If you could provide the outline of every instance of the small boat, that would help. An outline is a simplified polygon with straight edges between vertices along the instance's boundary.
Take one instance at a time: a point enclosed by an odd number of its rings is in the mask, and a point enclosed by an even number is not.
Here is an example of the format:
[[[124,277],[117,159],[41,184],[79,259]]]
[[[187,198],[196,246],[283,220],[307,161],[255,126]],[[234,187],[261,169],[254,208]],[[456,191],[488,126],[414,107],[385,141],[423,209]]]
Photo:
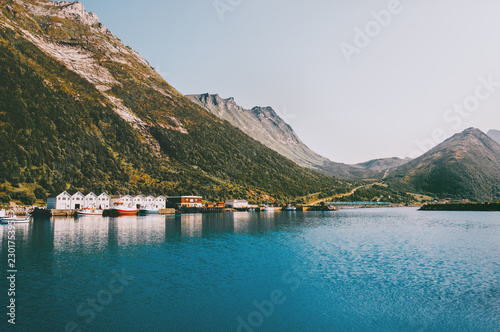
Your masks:
[[[282,208],[280,207],[271,207],[267,206],[262,209],[263,212],[277,212],[281,211]]]
[[[139,215],[143,215],[141,216],[148,215],[159,214],[159,209],[155,209],[141,208],[139,211]]]
[[[296,207],[292,206],[289,205],[289,206],[283,208],[283,211],[290,212],[295,212],[297,210]]]
[[[30,218],[29,216],[23,217],[12,216],[10,217],[1,217],[0,219],[0,223],[3,224],[22,223],[29,223]]]
[[[256,209],[254,208],[250,208],[246,211],[251,212],[256,212]]]
[[[112,209],[112,214],[117,215],[129,215],[127,216],[133,215],[137,215],[138,211],[136,207],[129,205],[130,206],[125,206],[123,202],[118,202],[116,203],[115,203]]]
[[[77,215],[82,216],[90,216],[99,215],[103,215],[103,210],[99,209],[85,209],[77,211]]]

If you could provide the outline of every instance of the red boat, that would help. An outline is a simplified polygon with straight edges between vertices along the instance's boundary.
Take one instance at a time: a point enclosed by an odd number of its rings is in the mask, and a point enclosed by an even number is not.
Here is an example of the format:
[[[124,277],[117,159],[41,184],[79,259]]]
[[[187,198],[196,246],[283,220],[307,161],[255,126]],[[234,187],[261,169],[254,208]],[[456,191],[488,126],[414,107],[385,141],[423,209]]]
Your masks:
[[[112,213],[116,215],[137,215],[138,210],[137,209],[136,207],[129,205],[130,206],[125,206],[123,202],[118,202],[116,203],[115,203],[112,209]]]

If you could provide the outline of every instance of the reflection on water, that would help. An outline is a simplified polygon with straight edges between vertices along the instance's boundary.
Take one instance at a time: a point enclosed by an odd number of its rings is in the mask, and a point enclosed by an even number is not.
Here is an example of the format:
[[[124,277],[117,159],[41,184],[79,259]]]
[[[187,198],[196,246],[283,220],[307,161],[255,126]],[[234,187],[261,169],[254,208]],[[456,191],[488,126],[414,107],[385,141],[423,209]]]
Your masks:
[[[218,234],[243,234],[264,233],[279,227],[283,224],[287,227],[300,226],[307,226],[301,223],[303,217],[298,215],[237,212],[224,214],[187,214],[180,216],[163,216],[159,215],[111,217],[93,216],[65,217],[57,217],[42,219],[32,219],[30,224],[17,224],[16,228],[18,240],[23,243],[29,235],[31,244],[42,247],[49,245],[58,251],[67,250],[86,244],[90,245],[95,249],[101,249],[110,245],[125,246],[149,243],[160,243],[170,238],[201,238]],[[1,227],[0,244],[7,239],[7,227]],[[291,225],[290,220],[296,220]]]
[[[68,321],[76,321],[82,330],[113,331],[165,330],[170,331],[200,331],[237,330],[239,317],[246,319],[256,310],[255,303],[264,303],[275,290],[283,291],[286,299],[255,331],[309,331],[425,331],[497,331],[500,324],[500,268],[500,226],[497,213],[475,213],[418,212],[414,209],[370,209],[334,212],[245,213],[169,216],[121,217],[117,218],[94,216],[32,220],[29,224],[16,225],[16,251],[19,274],[17,298],[19,305],[19,331],[62,330]],[[90,326],[76,310],[82,302],[97,295],[113,278],[114,272],[125,268],[135,279],[98,314]],[[1,261],[6,263],[8,248],[8,226],[0,226]],[[299,287],[292,292],[287,281],[299,278]],[[0,289],[7,289],[6,279],[2,279]]]

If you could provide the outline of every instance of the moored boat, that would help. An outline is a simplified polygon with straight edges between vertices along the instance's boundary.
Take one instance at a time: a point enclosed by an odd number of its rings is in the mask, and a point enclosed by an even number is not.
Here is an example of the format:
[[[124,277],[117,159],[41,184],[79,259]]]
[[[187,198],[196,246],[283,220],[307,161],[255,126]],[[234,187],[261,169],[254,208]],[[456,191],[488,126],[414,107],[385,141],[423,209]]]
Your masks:
[[[101,215],[103,214],[103,210],[99,209],[85,209],[77,211],[77,215],[82,216],[88,216]]]
[[[282,210],[282,208],[280,207],[273,207],[267,206],[262,209],[263,212],[278,212]]]
[[[159,214],[159,209],[155,209],[141,208],[139,211],[139,215],[148,215]]]
[[[23,217],[12,216],[10,217],[1,217],[0,219],[0,223],[2,224],[21,223],[28,223],[30,219],[30,217],[29,216]]]
[[[290,212],[294,212],[298,209],[295,208],[297,207],[291,206],[290,205],[285,207],[284,206],[283,211]]]
[[[112,210],[112,214],[117,215],[137,215],[138,211],[137,208],[131,205],[125,206],[123,202],[118,202],[114,204]]]

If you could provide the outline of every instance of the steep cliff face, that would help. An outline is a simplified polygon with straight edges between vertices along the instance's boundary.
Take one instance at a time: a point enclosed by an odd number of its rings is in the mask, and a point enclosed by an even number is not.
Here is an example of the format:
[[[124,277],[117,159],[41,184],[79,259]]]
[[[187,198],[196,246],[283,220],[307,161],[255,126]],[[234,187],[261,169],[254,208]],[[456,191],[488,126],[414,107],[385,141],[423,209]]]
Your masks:
[[[169,85],[137,52],[126,46],[99,22],[97,15],[86,12],[81,3],[34,0],[0,0],[0,156],[0,194],[9,192],[12,185],[22,188],[38,188],[39,192],[52,193],[60,190],[107,191],[115,193],[136,192],[171,194],[200,194],[210,199],[239,198],[260,199],[279,198],[283,200],[339,185],[339,180],[303,168],[254,140],[239,130],[192,102]]]
[[[356,167],[340,163],[336,163],[316,153],[304,144],[292,128],[270,107],[255,107],[249,110],[238,105],[233,98],[224,99],[217,95],[207,94],[201,94],[199,95],[187,95],[189,99],[203,107],[220,118],[227,121],[258,141],[291,160],[300,165],[329,175],[346,178],[357,179],[380,177],[380,172],[360,167]]]

